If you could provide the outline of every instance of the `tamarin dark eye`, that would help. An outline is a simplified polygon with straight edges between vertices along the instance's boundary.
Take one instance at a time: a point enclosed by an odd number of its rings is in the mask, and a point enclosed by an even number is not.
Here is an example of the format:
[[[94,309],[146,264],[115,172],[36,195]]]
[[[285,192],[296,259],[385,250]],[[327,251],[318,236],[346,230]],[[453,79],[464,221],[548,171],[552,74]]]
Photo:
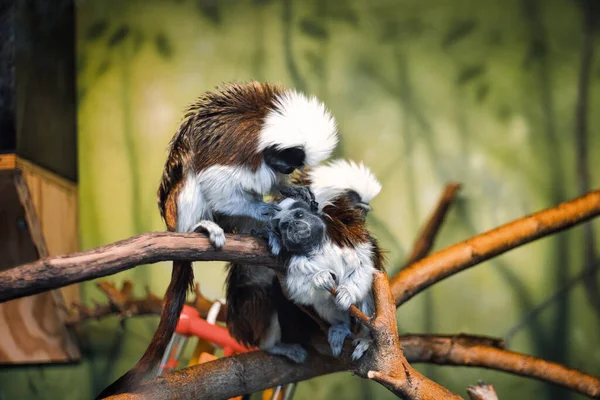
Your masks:
[[[300,211],[299,211],[295,213],[294,216],[296,219],[300,219],[304,217],[304,213]]]
[[[289,224],[288,222],[283,222],[282,224],[281,222],[280,228],[285,230],[286,229],[288,228]]]
[[[342,218],[341,221],[344,225],[348,225],[351,224],[352,220],[350,217],[344,217],[346,218]]]

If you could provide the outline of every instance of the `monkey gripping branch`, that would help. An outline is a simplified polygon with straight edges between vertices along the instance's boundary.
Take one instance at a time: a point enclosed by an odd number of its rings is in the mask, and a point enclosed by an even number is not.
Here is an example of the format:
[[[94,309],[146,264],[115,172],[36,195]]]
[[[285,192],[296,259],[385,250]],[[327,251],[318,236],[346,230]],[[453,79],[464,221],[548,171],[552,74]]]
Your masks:
[[[411,259],[413,263],[394,276],[389,283],[384,273],[376,273],[374,284],[376,312],[372,320],[353,307],[349,312],[371,327],[374,344],[363,358],[356,362],[350,361],[350,346],[347,342],[341,357],[335,358],[328,355],[322,337],[314,338],[314,350],[305,363],[297,365],[259,351],[221,359],[178,371],[145,383],[137,393],[110,397],[117,399],[150,398],[163,399],[192,396],[205,399],[231,397],[338,371],[349,370],[363,377],[377,381],[397,395],[411,399],[460,398],[454,394],[415,371],[409,363],[430,362],[446,365],[475,366],[503,371],[557,384],[593,398],[600,398],[600,378],[550,362],[504,349],[500,340],[462,335],[454,336],[418,335],[398,336],[392,294],[397,306],[438,281],[514,248],[588,220],[600,214],[600,191],[596,190],[570,201],[507,224],[422,258],[430,249],[451,195],[441,202],[421,237],[429,237],[428,244]],[[230,235],[223,251],[214,251],[208,241],[196,234],[148,233],[85,252],[44,259],[0,273],[0,302],[116,273],[143,264],[167,260],[210,261],[231,261],[278,268],[277,263],[269,256],[265,245],[254,238]],[[496,398],[492,387],[469,387],[470,398]]]

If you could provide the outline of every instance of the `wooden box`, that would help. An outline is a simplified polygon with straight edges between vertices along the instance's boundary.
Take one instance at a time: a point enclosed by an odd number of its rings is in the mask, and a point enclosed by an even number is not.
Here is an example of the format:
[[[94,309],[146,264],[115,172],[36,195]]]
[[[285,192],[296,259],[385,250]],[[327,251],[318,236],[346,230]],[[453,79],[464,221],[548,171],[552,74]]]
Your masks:
[[[0,155],[0,271],[44,257],[78,251],[77,193],[76,184],[13,155]],[[77,284],[63,289],[0,303],[0,364],[15,363],[67,362],[80,359],[80,353],[74,335],[65,325],[66,307],[79,300],[79,294]]]

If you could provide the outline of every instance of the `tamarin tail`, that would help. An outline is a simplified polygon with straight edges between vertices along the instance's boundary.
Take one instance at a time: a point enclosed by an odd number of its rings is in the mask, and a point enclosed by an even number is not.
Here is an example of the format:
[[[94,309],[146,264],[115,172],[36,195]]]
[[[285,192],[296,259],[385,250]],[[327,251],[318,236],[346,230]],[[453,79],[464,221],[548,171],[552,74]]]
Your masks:
[[[135,391],[144,379],[154,368],[158,366],[165,352],[175,330],[181,312],[186,299],[187,290],[193,288],[193,274],[192,263],[188,261],[174,261],[171,280],[165,295],[165,301],[161,311],[161,318],[157,329],[147,350],[135,366],[117,380],[102,391],[96,398],[96,400],[105,398],[113,395]]]

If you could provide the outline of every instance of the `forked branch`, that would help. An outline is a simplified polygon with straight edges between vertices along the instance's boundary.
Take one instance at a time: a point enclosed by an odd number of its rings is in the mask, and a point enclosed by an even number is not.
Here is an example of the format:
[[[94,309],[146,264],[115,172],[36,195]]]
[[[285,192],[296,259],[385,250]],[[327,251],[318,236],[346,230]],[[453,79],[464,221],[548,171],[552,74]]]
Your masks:
[[[396,310],[386,274],[377,270],[374,275],[373,290],[375,301],[375,317],[372,323],[371,333],[374,343],[365,356],[358,363],[354,371],[359,375],[377,381],[399,397],[410,399],[461,399],[461,397],[429,379],[413,368],[405,357],[400,342],[398,335],[396,317]]]
[[[261,391],[273,386],[283,385],[332,373],[348,370],[352,367],[349,356],[352,351],[349,342],[343,353],[344,357],[338,359],[312,351],[307,362],[299,365],[290,363],[283,358],[258,351],[224,358],[180,370],[146,382],[136,394],[127,394],[111,397],[111,399],[170,399],[176,395],[182,398],[220,399]],[[443,335],[402,335],[399,339],[407,361],[411,363],[430,363],[446,365],[488,368],[542,380],[549,383],[561,385],[592,398],[599,397],[600,378],[536,358],[502,350],[502,340],[487,337],[464,335],[453,336]],[[507,368],[505,363],[496,363],[487,356],[490,351],[496,351],[495,356],[501,356],[514,361],[514,366],[518,366],[521,359],[530,358],[539,364],[540,372],[531,376],[531,369]],[[570,378],[556,380],[561,373]],[[554,371],[549,374],[543,374],[545,370]]]
[[[449,247],[422,259],[397,273],[390,281],[397,306],[401,305],[417,294],[439,281],[450,276],[507,251],[540,238],[568,228],[588,220],[600,214],[600,190],[596,190],[573,200],[517,220]]]
[[[426,256],[430,251],[434,244],[436,236],[440,229],[448,211],[461,187],[461,185],[457,183],[449,183],[446,186],[439,200],[437,205],[418,237],[413,246],[411,253],[405,262],[405,267],[406,267]]]

